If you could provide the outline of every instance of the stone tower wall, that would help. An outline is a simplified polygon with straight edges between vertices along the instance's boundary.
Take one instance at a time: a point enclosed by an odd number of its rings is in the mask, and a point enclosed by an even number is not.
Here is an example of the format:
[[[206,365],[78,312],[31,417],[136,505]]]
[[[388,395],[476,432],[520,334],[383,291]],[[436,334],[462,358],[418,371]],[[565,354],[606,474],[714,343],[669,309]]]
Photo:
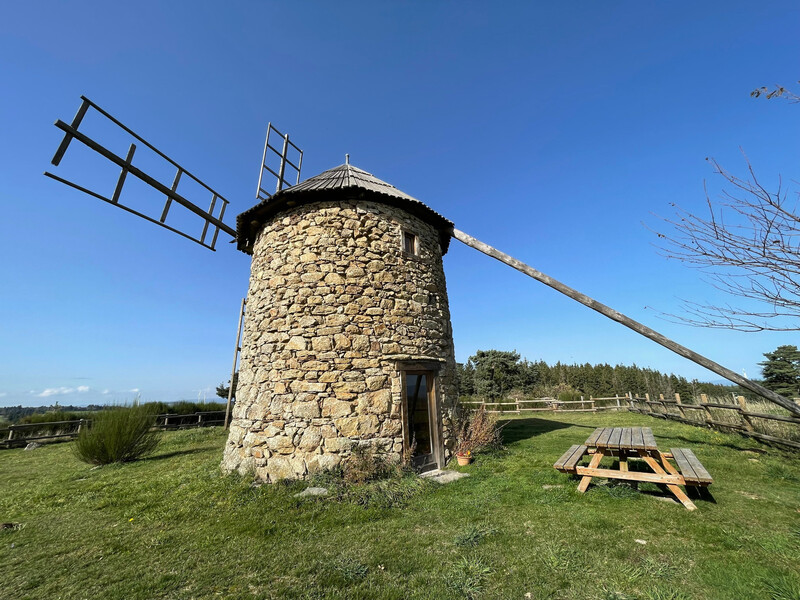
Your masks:
[[[454,352],[439,234],[435,228],[403,210],[375,202],[352,200],[343,202],[316,202],[282,212],[263,227],[254,246],[236,403],[222,466],[224,470],[254,471],[259,479],[273,481],[285,477],[300,478],[316,470],[333,467],[348,457],[354,444],[372,443],[377,451],[401,459],[403,449],[399,363],[426,361],[440,364],[436,389],[447,457],[451,446],[448,414],[454,400]],[[403,252],[402,230],[413,233],[418,237],[419,257]]]

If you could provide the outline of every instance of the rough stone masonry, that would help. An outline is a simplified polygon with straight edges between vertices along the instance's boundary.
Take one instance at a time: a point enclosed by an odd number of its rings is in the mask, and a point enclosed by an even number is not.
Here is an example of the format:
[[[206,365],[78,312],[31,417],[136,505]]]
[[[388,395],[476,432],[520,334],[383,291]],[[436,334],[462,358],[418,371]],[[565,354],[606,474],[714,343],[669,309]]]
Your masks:
[[[454,352],[442,257],[442,233],[426,221],[397,206],[380,201],[381,195],[360,192],[347,199],[288,205],[258,226],[251,249],[253,254],[236,403],[222,465],[224,471],[254,472],[257,479],[273,482],[282,478],[300,478],[348,459],[355,444],[371,444],[376,451],[400,461],[404,450],[400,365],[421,361],[438,365],[436,389],[437,420],[443,435],[445,458],[449,458],[452,443],[448,413],[454,402]],[[403,244],[404,232],[416,236],[416,253],[407,252]]]

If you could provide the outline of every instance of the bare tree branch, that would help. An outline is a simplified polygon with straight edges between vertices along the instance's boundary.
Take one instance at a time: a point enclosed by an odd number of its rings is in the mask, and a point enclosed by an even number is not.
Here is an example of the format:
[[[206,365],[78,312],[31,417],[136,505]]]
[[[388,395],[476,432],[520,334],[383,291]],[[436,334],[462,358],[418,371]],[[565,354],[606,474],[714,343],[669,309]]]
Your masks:
[[[735,297],[745,299],[745,303],[717,305],[685,300],[683,308],[689,316],[665,315],[675,320],[697,326],[748,331],[800,331],[800,218],[797,201],[791,202],[781,181],[773,193],[760,183],[752,166],[745,155],[748,177],[743,179],[727,171],[714,159],[708,159],[715,172],[729,184],[730,190],[723,190],[720,201],[714,204],[706,188],[707,217],[692,213],[674,204],[675,217],[662,219],[671,226],[672,234],[656,233],[663,243],[659,248],[662,255],[701,270],[706,280],[715,288]],[[750,306],[753,301],[759,308],[754,309]]]
[[[781,86],[776,85],[774,90],[770,90],[765,86],[756,89],[751,92],[751,97],[757,98],[762,96],[769,100],[775,98],[783,98],[792,103],[800,103],[800,96],[797,95]]]

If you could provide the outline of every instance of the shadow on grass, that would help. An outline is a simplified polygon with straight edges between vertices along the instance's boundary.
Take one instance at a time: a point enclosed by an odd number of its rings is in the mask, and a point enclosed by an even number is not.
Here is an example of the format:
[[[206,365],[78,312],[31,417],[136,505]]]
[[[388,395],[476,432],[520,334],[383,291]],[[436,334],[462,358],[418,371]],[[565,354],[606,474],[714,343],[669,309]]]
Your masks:
[[[556,430],[573,427],[580,427],[591,430],[595,430],[594,426],[562,422],[550,419],[526,418],[524,419],[502,419],[498,421],[503,428],[503,439],[504,443],[512,443]]]
[[[594,477],[587,491],[597,493],[602,491],[614,496],[623,498],[629,496],[641,495],[655,497],[661,500],[670,500],[677,505],[682,505],[665,484],[653,482],[630,482],[600,477]],[[687,485],[683,487],[687,496],[694,501],[701,500],[713,504],[718,504],[707,486],[699,486]],[[628,461],[628,468],[630,472],[654,473],[644,462],[638,460]],[[615,470],[619,470],[619,460],[614,460],[609,467]],[[572,475],[570,479],[577,484],[581,481],[582,477],[577,475]],[[624,493],[625,489],[629,493]]]
[[[738,451],[748,451],[762,454],[766,454],[767,450],[753,446],[749,438],[741,437],[741,444],[725,441],[722,442],[702,439],[693,437],[688,437],[681,435],[653,435],[657,439],[679,440],[688,444],[695,445],[706,445],[716,447],[723,447]]]
[[[686,489],[687,495],[693,500],[702,500],[706,501],[710,503],[717,504],[717,501],[711,493],[708,487],[704,486],[687,486]]]
[[[150,461],[162,460],[172,458],[178,456],[183,456],[207,452],[213,450],[222,450],[216,445],[209,445],[207,446],[199,447],[187,450],[180,450],[146,457],[145,460]]]
[[[766,454],[768,450],[753,446],[754,439],[740,434],[738,438],[742,443],[713,441],[684,436],[670,435],[658,435],[654,430],[654,437],[657,439],[677,439],[691,444],[706,445],[725,447],[739,451],[751,451]],[[698,432],[711,433],[717,433],[734,436],[738,433],[733,427],[729,430],[708,428],[701,422],[695,423],[682,423],[686,425],[697,428]],[[761,442],[761,444],[769,448],[780,450],[786,450],[778,445],[773,445],[766,442]],[[676,422],[669,419],[662,419],[668,422]],[[791,450],[787,450],[791,454],[793,454]]]

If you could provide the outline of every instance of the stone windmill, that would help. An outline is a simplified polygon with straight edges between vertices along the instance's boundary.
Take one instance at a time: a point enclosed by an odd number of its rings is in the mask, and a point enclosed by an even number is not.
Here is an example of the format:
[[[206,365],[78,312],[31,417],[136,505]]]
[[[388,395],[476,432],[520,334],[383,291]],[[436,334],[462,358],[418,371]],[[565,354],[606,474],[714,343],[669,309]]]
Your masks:
[[[354,166],[344,164],[275,194],[237,217],[237,248],[253,255],[236,404],[223,463],[228,470],[254,468],[260,477],[300,477],[316,469],[335,466],[357,442],[373,444],[379,451],[399,458],[407,451],[420,466],[445,464],[449,437],[447,409],[455,403],[453,343],[442,258],[448,248],[453,224],[421,202]]]
[[[263,481],[303,476],[346,460],[355,445],[369,444],[378,452],[397,458],[407,457],[418,467],[444,466],[452,448],[449,414],[456,402],[453,341],[442,258],[452,237],[501,261],[685,357],[797,414],[800,408],[791,401],[682,346],[635,321],[454,228],[453,223],[418,200],[370,174],[347,163],[300,182],[302,152],[285,136],[269,125],[257,192],[260,202],[238,216],[235,230],[222,221],[228,201],[84,96],[73,123],[55,122],[65,135],[51,163],[58,166],[72,140],[78,140],[122,169],[110,198],[50,173],[45,175],[155,223],[213,250],[220,231],[235,238],[238,249],[252,257],[236,403],[222,463],[225,470],[254,470]],[[134,165],[136,143],[131,143],[126,157],[119,156],[78,129],[91,109],[177,169],[171,188]],[[164,194],[163,210],[150,215],[122,203],[122,189],[129,174]],[[182,178],[190,178],[212,195],[209,210],[202,209],[177,191]],[[176,205],[203,219],[202,232],[193,232],[166,222]],[[277,177],[277,192],[269,195],[261,185],[265,171]],[[269,144],[272,131],[282,137],[281,150]],[[281,158],[275,170],[267,164],[270,152]],[[286,168],[297,172],[294,186],[286,180]],[[288,157],[292,148],[300,155],[294,161]]]

